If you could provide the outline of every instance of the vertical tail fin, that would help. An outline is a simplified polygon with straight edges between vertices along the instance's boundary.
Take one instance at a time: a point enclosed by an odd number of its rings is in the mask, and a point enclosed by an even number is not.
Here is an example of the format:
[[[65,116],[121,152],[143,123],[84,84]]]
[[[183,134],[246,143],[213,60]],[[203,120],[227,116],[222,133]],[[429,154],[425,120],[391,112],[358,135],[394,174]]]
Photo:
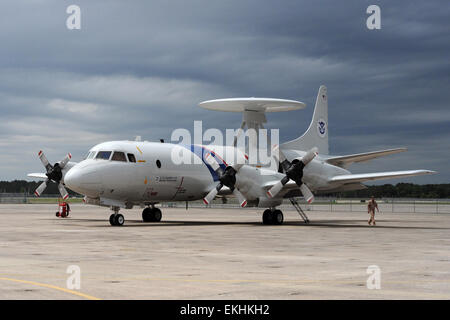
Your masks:
[[[329,153],[328,140],[328,104],[327,89],[323,84],[319,89],[314,110],[313,118],[306,132],[298,138],[280,145],[281,149],[290,149],[306,151],[313,147],[317,147],[319,151],[319,154],[327,155]]]

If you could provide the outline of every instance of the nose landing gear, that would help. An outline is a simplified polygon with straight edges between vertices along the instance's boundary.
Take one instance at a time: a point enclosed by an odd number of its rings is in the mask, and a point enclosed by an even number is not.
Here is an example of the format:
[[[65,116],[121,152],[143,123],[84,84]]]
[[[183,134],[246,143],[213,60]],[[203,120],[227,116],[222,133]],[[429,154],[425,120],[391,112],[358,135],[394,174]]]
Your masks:
[[[112,214],[111,215],[109,219],[111,225],[114,226],[121,226],[124,224],[125,220],[123,215],[119,213],[120,208],[118,207],[112,207],[111,209],[115,212]]]
[[[142,218],[144,222],[157,222],[161,221],[162,215],[162,213],[160,209],[153,206],[151,207],[145,208],[142,213]]]

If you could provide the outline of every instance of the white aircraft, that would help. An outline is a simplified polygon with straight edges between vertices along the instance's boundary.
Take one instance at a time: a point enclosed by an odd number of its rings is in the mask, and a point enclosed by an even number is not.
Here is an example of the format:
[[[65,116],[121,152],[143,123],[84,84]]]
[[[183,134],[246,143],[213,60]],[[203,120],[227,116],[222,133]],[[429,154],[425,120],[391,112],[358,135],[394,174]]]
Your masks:
[[[110,217],[110,225],[119,226],[124,224],[125,219],[119,212],[120,208],[130,209],[136,205],[143,206],[142,219],[146,222],[157,222],[161,220],[161,210],[154,204],[170,201],[192,201],[203,199],[207,205],[217,196],[235,196],[241,205],[265,208],[262,219],[264,224],[283,224],[283,213],[276,208],[287,198],[303,195],[306,201],[310,202],[314,200],[313,193],[366,189],[362,182],[366,181],[436,173],[428,170],[416,170],[354,174],[345,169],[352,163],[365,161],[379,157],[406,151],[406,148],[393,149],[341,156],[332,156],[328,154],[328,116],[327,87],[321,86],[318,93],[313,118],[307,131],[297,139],[281,144],[279,150],[280,170],[276,171],[240,162],[233,164],[234,159],[227,159],[226,154],[236,154],[242,158],[246,157],[245,153],[233,146],[197,145],[184,146],[193,157],[198,157],[198,164],[175,164],[172,160],[173,148],[180,148],[179,144],[139,141],[114,141],[101,143],[91,148],[85,159],[78,163],[72,162],[70,153],[59,163],[51,165],[41,150],[39,157],[46,169],[46,173],[32,173],[27,176],[46,180],[35,191],[36,196],[40,195],[51,181],[58,183],[59,191],[65,200],[68,196],[65,187],[84,195],[85,203],[108,207],[114,212]],[[207,101],[199,104],[208,109],[244,112],[243,126],[261,127],[265,121],[264,112],[293,110],[306,107],[303,103],[291,100],[248,98]],[[291,200],[294,206],[299,204]]]

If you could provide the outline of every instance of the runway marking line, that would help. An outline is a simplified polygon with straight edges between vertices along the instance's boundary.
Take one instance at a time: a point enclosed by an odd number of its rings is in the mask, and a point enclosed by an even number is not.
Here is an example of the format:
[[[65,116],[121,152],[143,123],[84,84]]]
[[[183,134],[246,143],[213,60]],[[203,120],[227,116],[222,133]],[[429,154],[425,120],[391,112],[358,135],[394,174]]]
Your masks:
[[[100,300],[102,299],[96,297],[85,294],[72,290],[52,285],[48,284],[31,281],[9,278],[0,277],[0,280],[8,281],[27,284],[48,288],[60,291],[78,296],[91,300]]]

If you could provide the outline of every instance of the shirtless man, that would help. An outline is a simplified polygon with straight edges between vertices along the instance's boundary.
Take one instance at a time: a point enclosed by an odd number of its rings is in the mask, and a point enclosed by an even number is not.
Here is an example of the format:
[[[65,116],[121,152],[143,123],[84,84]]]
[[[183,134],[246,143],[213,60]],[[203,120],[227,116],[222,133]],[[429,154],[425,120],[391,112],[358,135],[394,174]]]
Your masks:
[[[374,196],[372,196],[368,203],[368,214],[370,214],[370,217],[368,223],[370,225],[376,225],[375,220],[375,207],[378,213],[379,211],[378,206],[376,200],[375,202]]]

